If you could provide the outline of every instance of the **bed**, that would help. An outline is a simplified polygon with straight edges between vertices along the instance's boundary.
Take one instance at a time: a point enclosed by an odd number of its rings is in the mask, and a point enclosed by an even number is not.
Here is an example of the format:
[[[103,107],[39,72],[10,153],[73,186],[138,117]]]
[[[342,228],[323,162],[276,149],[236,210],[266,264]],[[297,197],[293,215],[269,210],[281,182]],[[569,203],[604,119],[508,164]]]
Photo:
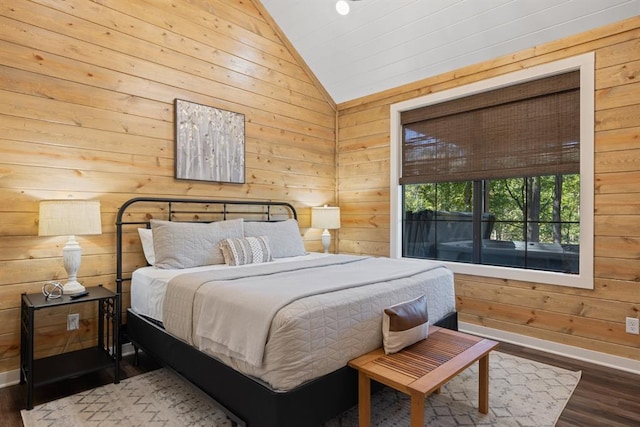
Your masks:
[[[252,426],[318,426],[357,403],[357,374],[346,366],[348,360],[381,346],[381,314],[384,307],[421,295],[427,296],[431,324],[457,329],[452,272],[436,262],[307,253],[301,239],[294,207],[286,202],[269,202],[144,198],[126,201],[117,214],[117,287],[120,294],[125,282],[131,281],[131,300],[123,337],[199,387],[227,411],[235,422]],[[133,269],[132,274],[124,274],[127,256],[138,233],[146,250],[157,249],[151,260],[154,265]],[[213,241],[222,242],[222,250],[201,251]]]

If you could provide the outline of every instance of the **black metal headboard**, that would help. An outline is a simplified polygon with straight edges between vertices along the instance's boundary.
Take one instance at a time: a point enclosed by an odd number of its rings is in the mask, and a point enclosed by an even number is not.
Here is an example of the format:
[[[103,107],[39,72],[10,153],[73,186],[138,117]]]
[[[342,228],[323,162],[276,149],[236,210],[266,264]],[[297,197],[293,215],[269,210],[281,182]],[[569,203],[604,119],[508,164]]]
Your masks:
[[[127,227],[139,228],[143,227],[150,228],[150,219],[156,219],[185,222],[209,222],[239,218],[243,218],[249,221],[279,221],[291,218],[297,219],[296,209],[290,204],[285,202],[189,199],[174,198],[139,197],[128,200],[122,205],[117,213],[116,224],[116,260],[117,264],[116,277],[117,292],[122,296],[122,283],[131,279],[123,277],[123,233]]]

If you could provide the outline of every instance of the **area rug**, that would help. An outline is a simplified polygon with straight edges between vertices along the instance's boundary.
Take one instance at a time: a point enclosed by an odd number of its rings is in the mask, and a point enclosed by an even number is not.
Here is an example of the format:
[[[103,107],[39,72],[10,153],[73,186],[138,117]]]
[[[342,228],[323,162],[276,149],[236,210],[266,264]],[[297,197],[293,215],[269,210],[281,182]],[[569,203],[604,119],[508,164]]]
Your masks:
[[[490,354],[490,375],[489,414],[478,414],[478,363],[474,364],[443,387],[441,393],[427,397],[425,408],[425,425],[437,427],[444,426],[554,426],[580,379],[581,373],[562,369],[495,351]],[[205,394],[169,370],[160,369],[121,381],[40,405],[30,411],[22,410],[22,416],[25,427],[37,427],[116,426],[120,427],[147,426],[200,426],[213,427],[232,426],[225,416]],[[372,397],[372,426],[409,426],[410,399],[404,394],[385,388]],[[324,427],[357,427],[357,406],[326,423]]]

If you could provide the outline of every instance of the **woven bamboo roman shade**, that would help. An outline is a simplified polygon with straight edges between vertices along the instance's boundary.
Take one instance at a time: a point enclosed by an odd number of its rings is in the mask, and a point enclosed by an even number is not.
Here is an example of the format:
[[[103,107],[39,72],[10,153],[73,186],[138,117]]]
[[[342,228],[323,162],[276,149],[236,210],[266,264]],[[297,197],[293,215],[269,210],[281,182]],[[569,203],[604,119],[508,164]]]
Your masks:
[[[446,182],[579,173],[580,163],[580,71],[565,73],[423,107],[401,113],[401,121],[403,128],[403,158],[401,184],[414,184],[432,182]]]

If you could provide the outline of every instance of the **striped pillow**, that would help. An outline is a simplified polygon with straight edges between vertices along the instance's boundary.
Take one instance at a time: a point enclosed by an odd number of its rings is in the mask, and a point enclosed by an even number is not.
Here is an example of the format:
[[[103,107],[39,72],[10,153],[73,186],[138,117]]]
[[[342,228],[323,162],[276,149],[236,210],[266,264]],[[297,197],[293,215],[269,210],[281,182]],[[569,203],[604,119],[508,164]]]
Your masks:
[[[258,237],[232,238],[223,239],[220,243],[220,247],[222,251],[225,263],[231,266],[262,263],[272,261],[273,259],[267,236],[260,236]]]

